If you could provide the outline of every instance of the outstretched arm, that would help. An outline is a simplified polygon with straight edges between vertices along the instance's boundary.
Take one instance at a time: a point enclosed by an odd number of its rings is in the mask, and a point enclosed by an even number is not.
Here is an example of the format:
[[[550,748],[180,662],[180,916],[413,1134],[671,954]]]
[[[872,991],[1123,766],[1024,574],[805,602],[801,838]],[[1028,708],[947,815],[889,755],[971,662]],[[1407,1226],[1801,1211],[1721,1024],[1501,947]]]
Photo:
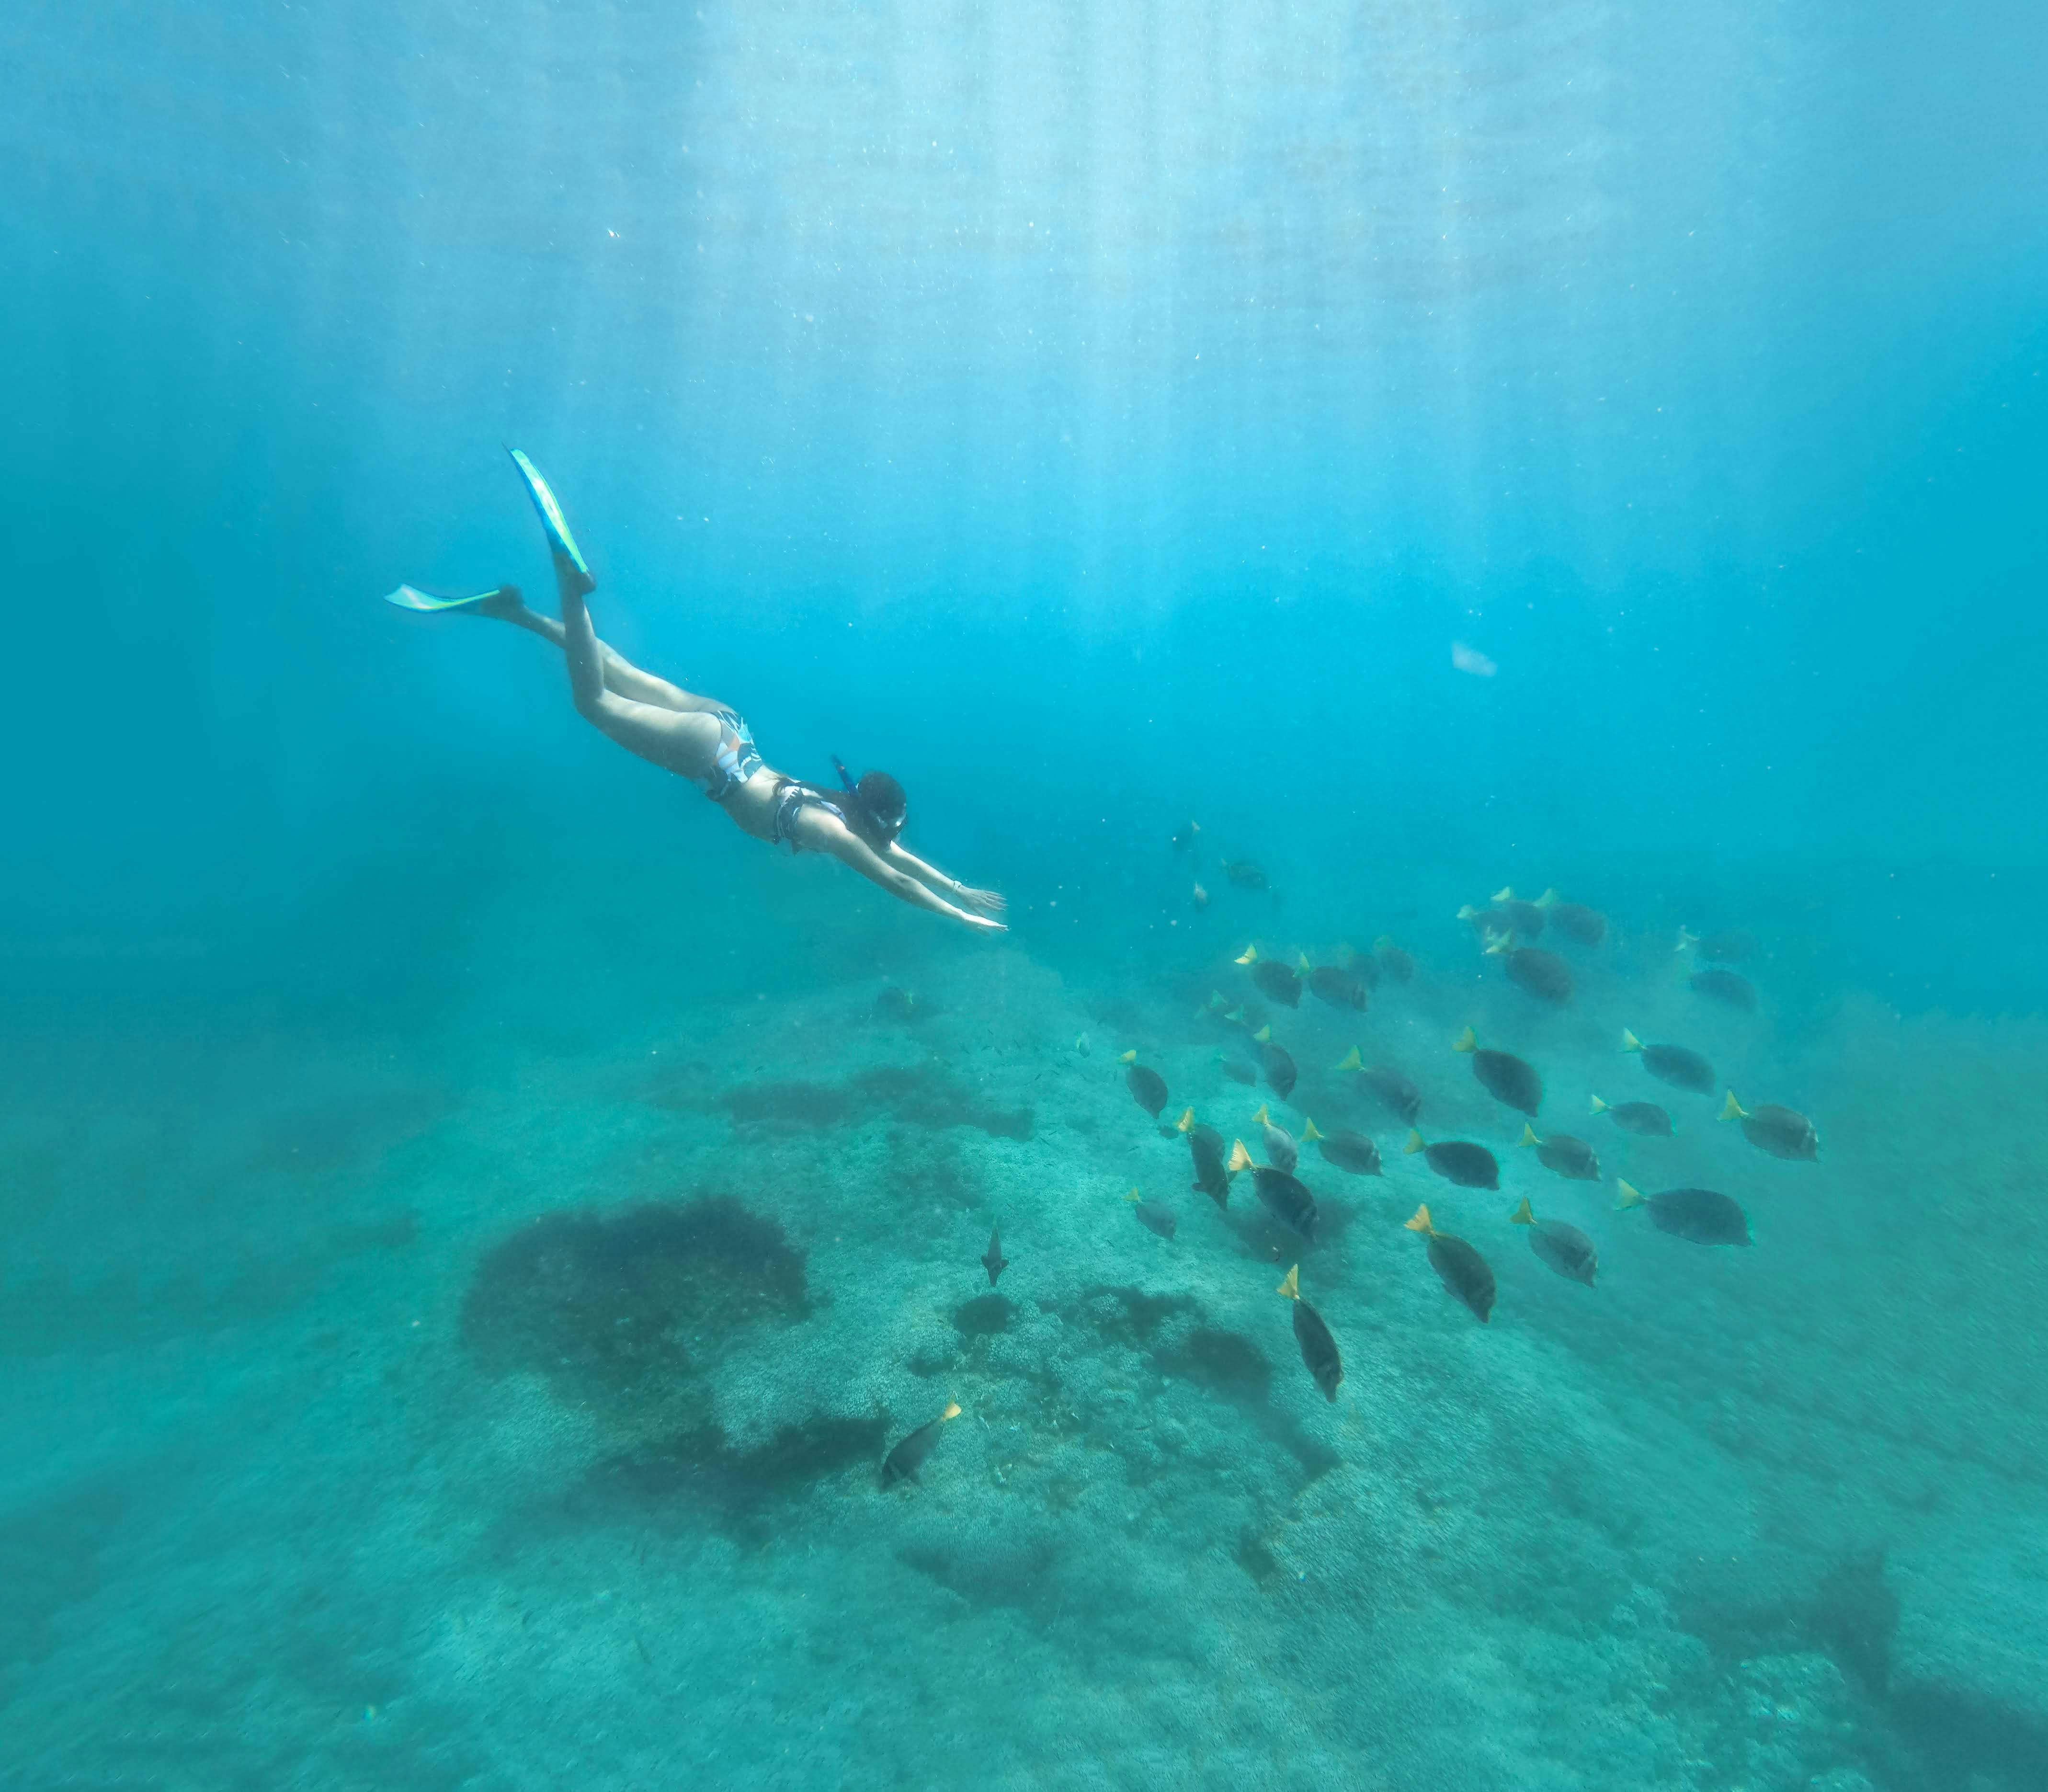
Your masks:
[[[1006,931],[1003,924],[953,906],[902,868],[885,861],[836,816],[809,804],[799,809],[792,827],[796,845],[831,855],[902,901],[984,930]]]
[[[892,840],[880,855],[884,862],[918,879],[950,900],[988,913],[999,913],[1007,906],[1000,893],[972,888],[950,877]]]

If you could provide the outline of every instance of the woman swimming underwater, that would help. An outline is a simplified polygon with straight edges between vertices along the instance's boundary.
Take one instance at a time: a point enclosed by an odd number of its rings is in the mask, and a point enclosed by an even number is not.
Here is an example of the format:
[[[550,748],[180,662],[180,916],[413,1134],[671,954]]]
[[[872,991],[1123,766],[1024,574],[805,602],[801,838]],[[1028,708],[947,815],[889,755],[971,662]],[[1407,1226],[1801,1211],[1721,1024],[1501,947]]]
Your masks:
[[[697,782],[742,831],[763,840],[829,854],[900,899],[979,929],[1003,932],[1003,924],[989,917],[1005,906],[1000,894],[966,886],[909,852],[898,842],[907,812],[902,785],[886,773],[868,771],[855,782],[836,758],[843,789],[832,789],[786,777],[764,764],[745,722],[731,708],[641,671],[597,638],[584,599],[595,585],[550,487],[523,452],[510,451],[548,536],[560,598],[559,623],[528,610],[517,587],[508,585],[469,597],[440,597],[403,584],[387,599],[401,608],[426,612],[462,609],[513,623],[563,648],[576,711],[619,744],[658,766]]]

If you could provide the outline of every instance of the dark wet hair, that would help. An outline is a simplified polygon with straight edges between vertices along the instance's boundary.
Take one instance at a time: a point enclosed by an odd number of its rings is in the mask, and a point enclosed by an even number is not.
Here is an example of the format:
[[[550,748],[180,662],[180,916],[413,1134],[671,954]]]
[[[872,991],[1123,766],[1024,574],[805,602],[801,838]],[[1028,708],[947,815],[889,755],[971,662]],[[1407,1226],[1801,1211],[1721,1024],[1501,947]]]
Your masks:
[[[833,761],[844,789],[833,798],[844,812],[848,825],[872,846],[882,847],[894,842],[904,825],[907,807],[906,794],[901,784],[890,774],[876,770],[863,773],[857,781],[851,778],[843,762],[835,756]]]

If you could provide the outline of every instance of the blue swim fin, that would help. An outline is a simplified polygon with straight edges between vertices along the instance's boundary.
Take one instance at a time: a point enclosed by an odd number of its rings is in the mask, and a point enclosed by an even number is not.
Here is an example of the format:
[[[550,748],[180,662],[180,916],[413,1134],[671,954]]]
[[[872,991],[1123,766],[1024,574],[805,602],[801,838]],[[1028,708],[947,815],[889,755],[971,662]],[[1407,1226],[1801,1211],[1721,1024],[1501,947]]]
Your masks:
[[[543,524],[558,571],[570,576],[581,592],[594,590],[595,583],[575,541],[560,506],[545,478],[522,451],[508,448],[508,452],[527,485],[529,495]]]
[[[401,608],[418,612],[431,613],[464,608],[479,604],[498,595],[502,587],[467,595],[453,596],[434,594],[408,584],[402,584],[386,595],[385,601]]]

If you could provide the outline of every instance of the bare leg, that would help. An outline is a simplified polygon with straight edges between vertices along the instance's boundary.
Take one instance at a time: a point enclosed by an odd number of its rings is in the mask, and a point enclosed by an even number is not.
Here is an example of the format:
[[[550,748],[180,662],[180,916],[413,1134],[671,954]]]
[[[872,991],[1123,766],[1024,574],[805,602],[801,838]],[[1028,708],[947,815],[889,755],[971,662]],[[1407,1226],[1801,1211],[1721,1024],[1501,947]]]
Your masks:
[[[717,712],[726,707],[715,700],[698,696],[637,667],[601,639],[597,643],[602,658],[605,688],[614,693],[643,703],[683,713]],[[508,622],[560,647],[566,647],[564,624],[526,607],[517,587],[506,586],[495,596],[476,606],[475,613]]]

